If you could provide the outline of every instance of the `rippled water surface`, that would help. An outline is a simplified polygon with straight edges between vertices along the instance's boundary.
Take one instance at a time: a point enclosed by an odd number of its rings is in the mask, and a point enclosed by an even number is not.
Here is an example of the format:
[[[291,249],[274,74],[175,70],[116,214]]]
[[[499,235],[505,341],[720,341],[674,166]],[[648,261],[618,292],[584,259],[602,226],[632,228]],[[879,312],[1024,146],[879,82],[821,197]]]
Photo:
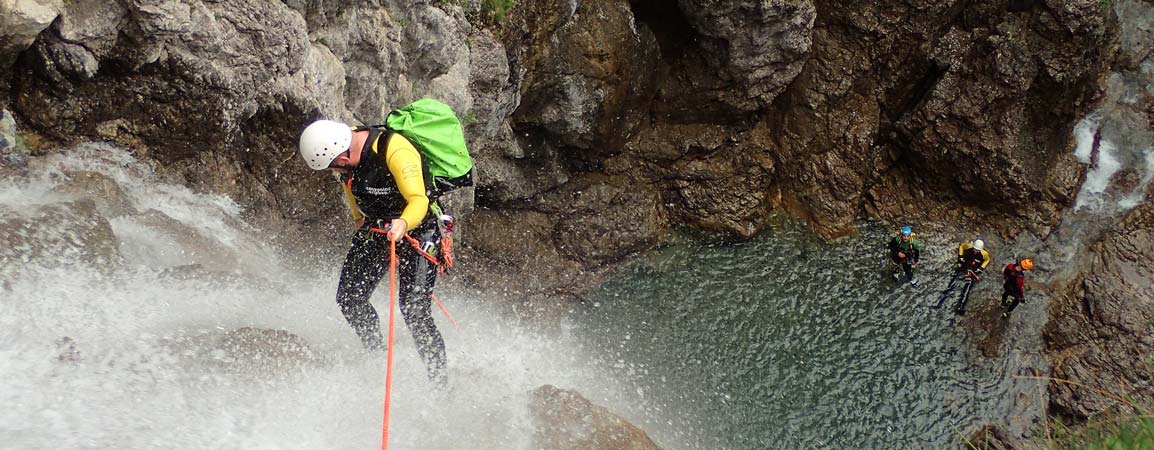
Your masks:
[[[795,224],[783,223],[751,242],[728,243],[699,237],[669,247],[632,266],[587,301],[578,330],[601,351],[607,365],[637,385],[646,409],[665,411],[669,421],[648,425],[661,430],[668,448],[721,449],[876,448],[943,448],[960,441],[962,430],[985,419],[998,423],[1011,414],[1010,389],[1023,361],[1016,351],[987,358],[977,352],[977,335],[962,328],[982,323],[1001,288],[999,275],[974,292],[968,316],[959,322],[947,308],[932,309],[957,244],[924,238],[926,266],[917,289],[886,277],[883,261],[887,230],[864,224],[862,235],[830,244],[819,242]]]

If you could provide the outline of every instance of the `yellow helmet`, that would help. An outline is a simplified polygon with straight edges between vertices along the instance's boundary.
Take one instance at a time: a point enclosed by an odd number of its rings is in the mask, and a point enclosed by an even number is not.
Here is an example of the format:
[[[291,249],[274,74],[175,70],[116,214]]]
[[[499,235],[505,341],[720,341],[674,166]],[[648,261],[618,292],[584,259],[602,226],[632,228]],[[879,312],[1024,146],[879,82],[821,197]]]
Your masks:
[[[1024,270],[1031,270],[1034,268],[1034,264],[1031,258],[1025,258],[1020,261],[1019,266]]]

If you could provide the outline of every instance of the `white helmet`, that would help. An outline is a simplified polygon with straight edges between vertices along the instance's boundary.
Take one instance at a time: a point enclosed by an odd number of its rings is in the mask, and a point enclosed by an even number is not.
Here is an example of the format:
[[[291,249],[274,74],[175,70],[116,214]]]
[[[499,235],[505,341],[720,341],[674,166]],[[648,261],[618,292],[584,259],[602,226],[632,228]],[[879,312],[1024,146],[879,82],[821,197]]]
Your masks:
[[[337,156],[349,149],[352,139],[352,129],[344,123],[328,120],[317,120],[311,124],[302,132],[299,142],[299,150],[302,157],[310,168],[314,170],[321,170],[327,168]]]
[[[984,250],[984,241],[980,239],[975,239],[972,244],[974,249],[979,250]]]

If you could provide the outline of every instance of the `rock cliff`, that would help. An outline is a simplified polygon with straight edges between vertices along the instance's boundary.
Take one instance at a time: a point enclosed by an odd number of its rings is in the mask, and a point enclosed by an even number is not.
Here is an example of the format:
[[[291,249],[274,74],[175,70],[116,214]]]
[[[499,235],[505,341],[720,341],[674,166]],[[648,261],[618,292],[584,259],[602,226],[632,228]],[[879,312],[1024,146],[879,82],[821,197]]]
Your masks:
[[[307,121],[319,117],[378,124],[392,107],[426,96],[443,99],[460,113],[477,163],[478,187],[460,202],[469,259],[481,280],[541,296],[574,291],[573,285],[597,281],[588,274],[661,242],[671,227],[685,226],[749,237],[763,228],[769,211],[787,209],[826,237],[852,233],[854,220],[865,214],[885,219],[965,222],[997,230],[1008,238],[1024,232],[1045,237],[1075,199],[1085,167],[1074,158],[1072,127],[1099,102],[1119,66],[1142,74],[1150,58],[1147,44],[1149,25],[1121,34],[1118,14],[1149,14],[1149,0],[1084,0],[906,1],[750,0],[536,0],[519,2],[505,15],[486,11],[487,3],[383,0],[350,4],[317,1],[89,0],[0,0],[0,91],[28,142],[113,141],[161,163],[168,176],[196,189],[228,194],[246,207],[251,219],[288,244],[325,238],[321,248],[340,248],[349,222],[332,183],[298,163],[295,139]],[[1095,248],[1095,264],[1072,283],[1073,292],[1051,310],[1055,319],[1048,332],[1057,373],[1084,380],[1118,368],[1088,355],[1107,347],[1115,356],[1150,350],[1140,321],[1116,305],[1145,305],[1151,294],[1133,275],[1149,269],[1148,207],[1141,208]],[[1100,408],[1086,394],[1054,386],[1055,409],[1079,418]],[[1134,372],[1135,392],[1148,392],[1149,372]],[[21,158],[5,153],[3,170],[20,170]]]
[[[1154,206],[1148,203],[1130,213],[1120,225],[1119,230],[1093,246],[1086,256],[1090,268],[1069,282],[1068,293],[1050,305],[1051,320],[1044,329],[1047,351],[1056,381],[1050,384],[1050,412],[1070,420],[1081,420],[1104,411],[1129,410],[1131,400],[1148,408],[1154,405],[1154,282]]]

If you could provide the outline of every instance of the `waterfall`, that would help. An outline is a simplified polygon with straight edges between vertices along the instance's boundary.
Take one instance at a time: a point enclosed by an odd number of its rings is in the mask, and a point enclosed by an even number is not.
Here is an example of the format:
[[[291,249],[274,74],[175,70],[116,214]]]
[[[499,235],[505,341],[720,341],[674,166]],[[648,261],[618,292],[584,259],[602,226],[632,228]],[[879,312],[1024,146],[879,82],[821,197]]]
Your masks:
[[[1114,1],[1114,9],[1121,26],[1121,68],[1109,75],[1106,94],[1099,108],[1081,120],[1075,127],[1075,157],[1088,167],[1084,181],[1077,195],[1074,210],[1115,217],[1139,205],[1145,198],[1145,193],[1154,175],[1154,132],[1146,109],[1154,97],[1154,6],[1144,2],[1129,0]]]
[[[384,378],[384,354],[365,352],[335,305],[334,294],[341,260],[322,257],[297,266],[268,244],[261,231],[242,221],[242,209],[226,197],[195,192],[168,182],[125,150],[105,144],[87,144],[45,157],[28,158],[27,175],[0,180],[0,349],[0,449],[214,449],[227,448],[330,449],[373,448],[380,445]],[[452,391],[445,395],[433,394],[405,324],[398,322],[392,404],[391,449],[531,448],[534,427],[528,407],[531,391],[544,383],[575,390],[615,411],[627,411],[638,394],[620,390],[610,378],[587,367],[588,356],[574,340],[525,328],[497,302],[482,295],[452,290],[452,284],[438,287],[441,299],[461,326],[459,330],[436,316],[448,348]],[[373,301],[381,312],[387,309],[387,289],[379,290]]]

